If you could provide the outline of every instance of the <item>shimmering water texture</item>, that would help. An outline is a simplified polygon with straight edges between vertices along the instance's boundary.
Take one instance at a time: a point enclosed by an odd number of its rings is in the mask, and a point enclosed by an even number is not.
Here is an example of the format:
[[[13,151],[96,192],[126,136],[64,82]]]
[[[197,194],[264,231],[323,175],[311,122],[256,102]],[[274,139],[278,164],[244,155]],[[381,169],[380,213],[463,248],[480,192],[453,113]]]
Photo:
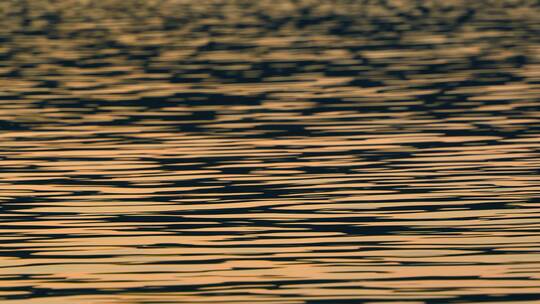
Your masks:
[[[0,13],[0,303],[13,304],[307,303],[311,304],[358,303],[540,303],[540,11],[537,1],[428,1],[144,0],[2,0]]]

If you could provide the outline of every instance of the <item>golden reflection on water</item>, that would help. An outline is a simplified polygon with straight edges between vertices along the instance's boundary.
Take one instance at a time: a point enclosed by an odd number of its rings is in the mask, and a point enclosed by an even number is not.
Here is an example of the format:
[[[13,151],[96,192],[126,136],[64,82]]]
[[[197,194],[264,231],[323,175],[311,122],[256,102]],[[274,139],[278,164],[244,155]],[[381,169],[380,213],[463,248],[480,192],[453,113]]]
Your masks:
[[[540,303],[540,175],[540,56],[538,8],[533,1],[297,1],[160,0],[156,1],[11,0],[0,2],[0,254],[0,298],[2,303],[71,303],[75,304],[210,303]]]

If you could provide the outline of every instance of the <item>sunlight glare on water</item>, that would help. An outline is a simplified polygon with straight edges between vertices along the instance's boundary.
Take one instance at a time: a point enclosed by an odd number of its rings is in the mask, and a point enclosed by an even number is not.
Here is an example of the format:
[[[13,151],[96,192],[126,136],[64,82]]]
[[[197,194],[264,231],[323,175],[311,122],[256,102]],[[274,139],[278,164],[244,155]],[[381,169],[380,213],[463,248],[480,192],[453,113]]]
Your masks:
[[[0,2],[0,301],[7,304],[307,303],[312,304],[357,303],[540,303],[540,11],[537,1],[289,0],[100,0],[7,0]]]

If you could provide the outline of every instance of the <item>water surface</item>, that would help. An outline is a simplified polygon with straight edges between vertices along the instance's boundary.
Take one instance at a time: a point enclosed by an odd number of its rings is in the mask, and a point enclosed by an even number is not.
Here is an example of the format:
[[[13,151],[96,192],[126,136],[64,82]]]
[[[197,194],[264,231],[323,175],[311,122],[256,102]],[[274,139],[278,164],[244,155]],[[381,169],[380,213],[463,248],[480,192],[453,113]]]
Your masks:
[[[157,1],[10,0],[0,2],[0,301],[7,304],[63,303],[78,304],[236,303],[540,303],[540,22],[537,1],[285,1],[165,0]]]

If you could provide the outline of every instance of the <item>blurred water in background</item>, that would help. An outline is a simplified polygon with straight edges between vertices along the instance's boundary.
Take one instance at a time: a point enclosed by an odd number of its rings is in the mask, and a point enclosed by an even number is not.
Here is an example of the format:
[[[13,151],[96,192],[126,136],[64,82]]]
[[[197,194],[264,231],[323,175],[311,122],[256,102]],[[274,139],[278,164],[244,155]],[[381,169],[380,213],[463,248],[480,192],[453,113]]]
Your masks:
[[[57,0],[0,1],[0,299],[2,303],[138,304],[145,303],[490,303],[540,303],[540,11],[537,1],[456,1],[190,0]]]

